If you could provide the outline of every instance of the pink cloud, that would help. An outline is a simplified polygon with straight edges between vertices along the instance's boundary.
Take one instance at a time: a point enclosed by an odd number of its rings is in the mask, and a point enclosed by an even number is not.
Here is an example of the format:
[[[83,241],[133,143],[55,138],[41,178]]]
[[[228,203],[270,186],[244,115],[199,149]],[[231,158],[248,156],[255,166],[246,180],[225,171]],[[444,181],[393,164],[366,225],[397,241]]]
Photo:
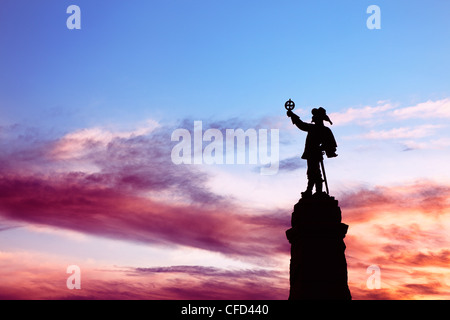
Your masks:
[[[78,173],[55,175],[50,180],[40,177],[0,176],[0,208],[2,216],[11,220],[50,225],[98,235],[126,240],[171,245],[185,245],[224,253],[257,256],[270,251],[287,251],[287,246],[282,249],[280,243],[284,243],[284,230],[288,227],[289,219],[285,214],[286,221],[273,215],[251,217],[234,213],[237,209],[234,205],[221,202],[217,205],[193,204],[188,206],[159,202],[115,188],[107,187],[108,178],[100,177],[94,178],[89,175]]]
[[[370,220],[387,212],[396,212],[396,214],[408,214],[413,210],[423,212],[421,213],[435,217],[448,213],[447,209],[450,203],[450,187],[446,185],[442,185],[428,181],[424,181],[406,185],[389,187],[383,186],[377,186],[370,189],[366,188],[357,189],[353,192],[343,193],[338,196],[341,207],[345,212],[345,216],[348,222],[361,222]]]
[[[346,240],[349,277],[353,299],[448,299],[449,288],[447,284],[450,276],[448,242],[448,207],[450,196],[449,186],[426,181],[389,187],[381,186],[370,188],[362,188],[356,191],[338,196],[343,214],[343,222],[350,225]],[[366,285],[367,277],[366,268],[371,265],[378,265],[381,270],[381,289],[370,290]]]
[[[380,101],[377,106],[366,106],[359,108],[349,108],[342,112],[331,113],[330,117],[335,125],[345,125],[351,123],[357,123],[361,124],[372,123],[375,119],[379,119],[389,110],[391,110],[396,106],[386,101]]]
[[[108,135],[108,140],[93,144],[79,136],[77,142],[84,147],[72,153],[70,148],[64,149],[64,157],[55,156],[55,148],[61,140],[43,141],[32,143],[22,141],[8,146],[0,157],[0,217],[7,220],[9,225],[21,222],[48,225],[111,238],[165,246],[183,245],[218,252],[233,257],[265,263],[275,256],[289,258],[289,245],[284,233],[289,227],[292,206],[281,212],[277,209],[254,212],[235,200],[207,190],[208,175],[192,166],[175,166],[170,161],[169,128],[159,128],[146,135]],[[443,277],[448,276],[449,251],[445,248],[448,238],[445,231],[450,197],[450,186],[423,180],[414,184],[356,189],[352,192],[337,195],[343,214],[343,222],[351,225],[345,241],[353,299],[393,299],[435,297],[445,296],[447,288]],[[131,269],[106,277],[93,270],[87,271],[85,291],[69,293],[63,285],[66,275],[42,266],[36,269],[12,271],[9,283],[0,285],[1,297],[11,298],[120,299],[286,299],[288,286],[286,269],[281,273],[250,270],[231,271],[201,266],[177,266]],[[379,292],[365,289],[366,267],[375,263],[382,268],[383,286]],[[43,281],[44,291],[40,291],[40,281],[34,275]],[[437,267],[443,270],[442,275],[432,268]],[[410,279],[412,273],[418,277]],[[408,221],[412,217],[418,220]]]
[[[22,254],[10,254],[5,258],[0,253],[0,266],[6,279],[0,283],[0,299],[14,300],[19,299],[42,300],[50,299],[65,300],[94,300],[98,299],[117,300],[221,300],[225,299],[248,300],[262,300],[287,299],[288,293],[288,280],[285,273],[274,270],[255,270],[245,269],[230,270],[212,267],[198,266],[181,266],[142,268],[113,268],[105,269],[91,264],[79,266],[81,271],[80,277],[81,290],[69,290],[66,285],[67,278],[71,275],[66,273],[67,266],[60,261],[52,261],[52,265],[42,263],[43,256],[27,257]]]
[[[414,127],[400,127],[387,130],[378,130],[380,131],[372,130],[367,133],[361,134],[356,136],[348,137],[349,138],[367,139],[376,140],[381,140],[404,139],[416,139],[431,136],[435,134],[436,130],[443,127],[442,125],[436,125],[427,124]]]
[[[447,268],[450,264],[450,250],[446,249],[442,249],[435,252],[431,251],[425,252],[415,251],[403,251],[391,252],[386,255],[381,257],[376,260],[381,263],[393,263],[416,267],[427,267],[431,266],[436,267],[442,267]]]
[[[63,160],[53,157],[55,148],[60,143],[53,141],[33,146],[21,146],[2,156],[2,161],[9,163],[6,170],[0,168],[0,216],[10,220],[47,225],[119,239],[164,245],[184,245],[228,254],[257,257],[270,252],[286,253],[289,249],[283,232],[289,227],[289,211],[282,215],[271,213],[247,214],[231,199],[227,199],[206,189],[207,175],[192,166],[175,166],[170,159],[170,137],[168,128],[161,128],[148,135],[108,136],[108,142],[100,146],[79,140],[86,135],[81,135],[77,141],[84,146],[83,153],[78,149],[73,157],[67,151]],[[94,172],[61,170],[61,161],[65,166],[70,162],[83,165],[93,165],[98,169]],[[46,161],[48,170],[40,172],[36,165]],[[37,157],[20,158],[29,151]],[[86,141],[91,141],[89,134]]]
[[[382,123],[388,120],[402,120],[415,118],[420,119],[435,119],[450,118],[450,99],[448,98],[437,100],[431,100],[406,107],[401,107],[388,101],[379,101],[376,106],[352,107],[340,112],[331,113],[330,117],[335,125],[346,125],[350,123],[355,123],[363,125],[372,125],[378,123]]]
[[[402,108],[392,111],[392,115],[397,118],[401,119],[420,118],[450,118],[450,98],[443,99],[434,101],[430,100],[413,106]]]

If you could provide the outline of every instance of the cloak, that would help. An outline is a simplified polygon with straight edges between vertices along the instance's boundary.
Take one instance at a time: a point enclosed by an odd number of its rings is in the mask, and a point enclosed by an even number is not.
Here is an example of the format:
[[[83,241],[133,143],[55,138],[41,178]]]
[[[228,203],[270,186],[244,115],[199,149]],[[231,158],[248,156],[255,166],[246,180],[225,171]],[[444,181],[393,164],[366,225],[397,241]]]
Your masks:
[[[306,159],[323,160],[323,152],[324,150],[328,158],[336,157],[337,144],[333,134],[331,130],[327,127],[320,125],[312,124],[303,122],[297,115],[293,114],[291,117],[292,122],[301,130],[308,132],[305,144],[305,148],[301,159]]]

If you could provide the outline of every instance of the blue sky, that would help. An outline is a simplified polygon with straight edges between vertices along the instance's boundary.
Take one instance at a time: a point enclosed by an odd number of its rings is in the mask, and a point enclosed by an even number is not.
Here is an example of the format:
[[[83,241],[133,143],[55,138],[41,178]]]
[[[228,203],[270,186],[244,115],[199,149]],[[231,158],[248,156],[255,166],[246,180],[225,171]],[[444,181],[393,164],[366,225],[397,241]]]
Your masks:
[[[302,107],[322,105],[330,111],[361,105],[374,105],[379,99],[408,103],[447,96],[449,87],[447,58],[450,50],[448,40],[450,29],[446,14],[450,5],[441,1],[422,2],[418,1],[379,1],[382,17],[382,30],[368,30],[366,26],[368,1],[314,1],[284,1],[280,2],[258,1],[148,1],[131,4],[121,1],[78,1],[82,14],[82,30],[70,31],[65,26],[69,1],[40,1],[31,3],[20,1],[5,1],[0,15],[2,49],[0,55],[2,74],[1,92],[3,120],[35,122],[58,115],[60,122],[48,121],[47,126],[75,127],[99,122],[135,121],[148,117],[167,119],[189,115],[196,118],[275,115],[283,112],[282,102],[291,97]]]
[[[199,0],[191,1],[3,0],[0,8],[0,187],[4,191],[0,203],[0,271],[19,270],[7,279],[18,282],[0,291],[23,286],[26,297],[42,297],[38,285],[33,288],[21,274],[25,267],[46,275],[49,267],[70,264],[86,264],[96,270],[130,267],[189,266],[244,269],[272,268],[274,285],[257,297],[282,298],[287,284],[288,252],[283,250],[285,221],[288,226],[291,209],[306,184],[305,163],[300,160],[305,138],[285,115],[284,102],[291,97],[297,104],[295,111],[308,122],[312,107],[324,106],[331,117],[340,157],[325,160],[331,193],[344,203],[343,220],[351,225],[347,243],[351,290],[359,297],[373,297],[371,292],[361,291],[367,274],[359,266],[378,264],[386,277],[384,298],[425,297],[420,290],[406,293],[397,288],[424,285],[434,288],[448,279],[448,268],[436,271],[433,266],[408,263],[411,270],[430,267],[414,281],[404,276],[404,265],[419,252],[440,265],[448,265],[448,248],[450,177],[446,168],[450,160],[450,137],[448,127],[450,116],[450,26],[448,1],[271,1]],[[204,129],[216,125],[218,129],[253,128],[280,129],[280,157],[293,165],[272,176],[260,176],[258,166],[175,166],[170,160],[170,132],[181,125],[192,132],[194,120],[203,121]],[[73,3],[81,8],[81,30],[68,30],[66,8]],[[381,8],[381,30],[368,30],[366,7],[374,4]],[[195,231],[212,224],[224,237],[199,237]],[[210,207],[209,198],[228,199],[231,211]],[[247,245],[259,247],[262,242],[261,257],[240,255]],[[179,209],[195,222],[187,228],[176,218]],[[352,195],[371,201],[364,207],[352,206]],[[389,257],[391,245],[398,247],[403,256]],[[255,231],[254,239],[243,239],[248,227]],[[425,296],[435,298],[448,291],[443,284],[438,293]],[[173,233],[160,220],[164,212],[168,218],[164,222],[176,229]],[[126,274],[114,279],[134,283]],[[155,279],[163,284],[175,274]],[[226,220],[232,211],[234,220]],[[257,222],[246,219],[253,215]]]

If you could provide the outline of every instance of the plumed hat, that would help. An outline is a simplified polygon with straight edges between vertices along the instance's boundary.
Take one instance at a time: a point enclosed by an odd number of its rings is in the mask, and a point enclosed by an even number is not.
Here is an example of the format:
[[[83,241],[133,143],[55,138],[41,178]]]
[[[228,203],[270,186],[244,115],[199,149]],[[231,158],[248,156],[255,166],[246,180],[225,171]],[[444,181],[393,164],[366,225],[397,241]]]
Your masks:
[[[324,121],[328,121],[331,125],[333,124],[326,113],[326,110],[324,108],[320,107],[319,109],[315,108],[312,110],[312,114],[319,119]]]

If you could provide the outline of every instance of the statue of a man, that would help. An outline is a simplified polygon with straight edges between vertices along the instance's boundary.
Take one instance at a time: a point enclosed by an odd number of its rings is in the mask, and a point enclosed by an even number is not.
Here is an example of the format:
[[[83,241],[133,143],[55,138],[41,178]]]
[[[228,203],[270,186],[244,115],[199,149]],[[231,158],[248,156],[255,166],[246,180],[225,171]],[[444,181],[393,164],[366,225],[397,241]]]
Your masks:
[[[322,108],[312,109],[312,124],[303,122],[298,115],[297,115],[290,110],[288,110],[287,115],[297,127],[301,130],[308,132],[306,139],[304,152],[301,158],[307,160],[307,174],[308,182],[306,191],[302,192],[302,196],[311,196],[314,185],[318,194],[322,193],[322,184],[323,182],[320,168],[320,164],[323,160],[323,154],[326,154],[328,158],[336,157],[337,156],[336,152],[337,144],[331,130],[323,124],[325,120],[333,124],[326,113],[326,109]]]

